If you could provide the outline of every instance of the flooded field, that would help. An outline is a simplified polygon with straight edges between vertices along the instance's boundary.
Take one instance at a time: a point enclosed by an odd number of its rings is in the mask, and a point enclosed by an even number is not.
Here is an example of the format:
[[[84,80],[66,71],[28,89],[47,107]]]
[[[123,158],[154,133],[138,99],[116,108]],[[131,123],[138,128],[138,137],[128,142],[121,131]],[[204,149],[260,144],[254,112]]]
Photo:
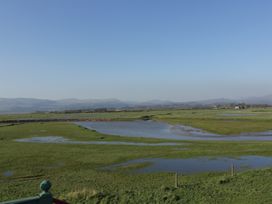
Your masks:
[[[138,168],[132,171],[138,173],[166,172],[179,172],[183,174],[189,174],[207,172],[218,172],[229,171],[232,164],[234,165],[236,171],[242,171],[252,169],[262,168],[267,167],[272,167],[272,157],[256,156],[242,156],[237,158],[225,157],[214,157],[216,158],[208,157],[203,157],[180,159],[175,159],[153,158],[141,159],[131,160],[127,162],[117,164],[109,166],[103,169],[110,170],[114,170],[120,168],[128,167],[132,165],[139,164],[150,164],[142,168]]]
[[[272,131],[263,132],[257,133],[245,133],[237,135],[225,136],[227,135],[219,135],[205,132],[200,129],[182,125],[171,125],[166,123],[153,121],[144,121],[136,120],[138,121],[106,122],[77,122],[76,124],[96,131],[105,134],[122,136],[135,137],[157,138],[164,139],[187,140],[211,140],[234,141],[240,141],[244,140],[253,141],[272,141]]]
[[[70,140],[60,136],[47,136],[45,137],[34,137],[30,138],[16,139],[15,141],[19,142],[36,143],[46,143],[65,144],[86,144],[105,145],[124,145],[143,146],[172,146],[183,145],[179,143],[146,143],[130,142],[112,141],[78,141]]]

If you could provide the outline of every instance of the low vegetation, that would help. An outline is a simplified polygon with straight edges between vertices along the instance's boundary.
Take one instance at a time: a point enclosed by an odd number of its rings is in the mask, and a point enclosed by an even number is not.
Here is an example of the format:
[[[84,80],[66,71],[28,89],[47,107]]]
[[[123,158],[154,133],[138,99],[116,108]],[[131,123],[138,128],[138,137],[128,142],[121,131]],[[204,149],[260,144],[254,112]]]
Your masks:
[[[48,123],[30,123],[0,126],[0,201],[3,201],[36,195],[39,191],[38,186],[41,180],[50,179],[53,184],[52,192],[56,197],[64,199],[71,203],[211,203],[271,203],[272,169],[269,168],[238,173],[231,177],[228,171],[221,173],[205,173],[179,176],[179,188],[174,188],[175,180],[175,173],[155,173],[137,174],[130,171],[135,168],[139,168],[149,164],[131,165],[126,168],[120,168],[113,171],[102,170],[102,167],[117,163],[139,158],[185,158],[201,156],[226,156],[257,155],[272,156],[272,142],[253,142],[245,141],[241,142],[205,141],[179,141],[187,147],[183,149],[169,146],[152,147],[117,145],[86,145],[64,144],[46,144],[24,143],[15,142],[14,139],[38,136],[62,136],[69,139],[80,140],[128,141],[141,142],[164,142],[169,140],[124,137],[104,135],[78,126],[72,123],[58,122]],[[212,126],[216,127],[213,132],[225,133],[229,129],[233,129],[229,134],[254,130],[262,131],[270,129],[271,109],[266,111],[253,109],[244,111],[241,113],[256,113],[256,115],[238,116],[221,116],[228,110],[181,110],[173,110],[121,113],[104,113],[88,116],[93,118],[130,119],[136,119],[148,115],[153,115],[152,119],[167,121],[173,123],[182,123],[187,124],[191,121],[194,127],[202,127],[206,130],[211,130]],[[30,117],[30,115],[22,115],[18,116],[1,116],[1,119],[15,117]],[[46,114],[38,117],[52,117],[54,116]],[[12,174],[7,176],[3,174],[8,171]],[[224,123],[224,121],[235,121],[232,123]],[[83,114],[76,116],[87,117]],[[37,117],[34,113],[33,117]],[[252,127],[256,122],[256,126]]]

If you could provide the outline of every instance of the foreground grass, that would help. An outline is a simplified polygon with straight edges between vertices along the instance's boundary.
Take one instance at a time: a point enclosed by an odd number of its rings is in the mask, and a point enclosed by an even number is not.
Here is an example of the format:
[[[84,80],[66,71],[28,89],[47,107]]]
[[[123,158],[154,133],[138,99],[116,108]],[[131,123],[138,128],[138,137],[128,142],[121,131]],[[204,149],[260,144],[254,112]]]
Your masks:
[[[272,171],[268,169],[245,172],[239,174],[234,177],[230,177],[224,174],[205,174],[190,176],[184,176],[179,179],[180,185],[177,189],[173,187],[174,179],[174,175],[169,173],[159,174],[150,174],[134,175],[114,173],[100,173],[90,170],[80,171],[77,175],[67,172],[57,175],[51,174],[47,177],[54,183],[52,190],[55,196],[66,200],[72,203],[208,203],[248,203],[252,204],[267,203],[271,203],[271,188],[272,178],[271,180]],[[33,180],[16,180],[11,181],[7,184],[3,183],[0,196],[5,199],[12,198],[35,194],[38,190],[39,179]]]
[[[233,177],[229,177],[228,173],[220,173],[189,175],[180,177],[180,185],[178,189],[173,188],[174,184],[174,175],[170,173],[136,174],[130,173],[129,168],[139,168],[139,166],[131,167],[114,172],[101,171],[101,167],[116,163],[138,158],[154,158],[158,157],[169,158],[181,158],[203,156],[221,156],[260,155],[272,156],[272,142],[185,142],[186,147],[185,151],[175,147],[150,147],[103,145],[83,145],[49,144],[19,143],[12,140],[19,138],[38,136],[56,135],[79,140],[101,140],[101,134],[82,128],[70,123],[31,123],[12,126],[0,127],[0,201],[36,195],[39,191],[38,186],[40,181],[44,179],[50,179],[53,184],[52,193],[57,197],[65,199],[71,203],[271,203],[272,170],[268,169],[251,171],[240,173]],[[139,138],[130,138],[110,136],[104,136],[106,140],[120,139],[124,141],[130,140],[144,142]],[[2,174],[7,171],[13,171],[13,175],[7,178]],[[165,140],[148,140],[145,142],[161,142]]]

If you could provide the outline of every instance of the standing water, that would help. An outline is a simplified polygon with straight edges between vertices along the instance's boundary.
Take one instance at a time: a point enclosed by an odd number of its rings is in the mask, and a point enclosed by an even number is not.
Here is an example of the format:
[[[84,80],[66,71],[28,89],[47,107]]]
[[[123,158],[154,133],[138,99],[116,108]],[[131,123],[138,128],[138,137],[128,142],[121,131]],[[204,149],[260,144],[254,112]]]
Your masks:
[[[189,126],[179,125],[171,125],[166,123],[153,121],[142,121],[138,120],[136,121],[132,121],[96,122],[76,122],[76,124],[96,131],[105,134],[122,136],[135,137],[157,138],[164,139],[187,140],[205,140],[238,141],[246,140],[259,141],[272,141],[272,133],[271,131],[259,133],[246,133],[238,135],[232,135],[230,136],[213,134],[211,133],[205,132],[200,129],[194,128]]]
[[[272,167],[272,157],[256,156],[242,156],[237,158],[225,157],[217,157],[213,158],[207,157],[187,158],[183,159],[174,159],[152,158],[131,160],[127,162],[112,165],[105,168],[104,169],[108,170],[112,170],[124,167],[127,167],[133,164],[151,163],[148,166],[134,170],[134,172],[139,173],[165,172],[179,172],[185,174],[189,174],[205,172],[217,172],[228,171],[232,163],[237,171],[241,171],[250,169],[254,169],[268,167]]]

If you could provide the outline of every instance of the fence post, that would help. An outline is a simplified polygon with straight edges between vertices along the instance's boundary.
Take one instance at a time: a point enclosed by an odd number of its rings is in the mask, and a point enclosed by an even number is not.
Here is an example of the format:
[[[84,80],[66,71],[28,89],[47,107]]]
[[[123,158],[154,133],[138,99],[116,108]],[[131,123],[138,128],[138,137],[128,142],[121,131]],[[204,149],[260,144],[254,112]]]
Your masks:
[[[234,164],[232,162],[231,167],[231,176],[233,177],[235,172],[234,171]]]
[[[175,188],[178,188],[178,173],[176,171],[175,176]]]

